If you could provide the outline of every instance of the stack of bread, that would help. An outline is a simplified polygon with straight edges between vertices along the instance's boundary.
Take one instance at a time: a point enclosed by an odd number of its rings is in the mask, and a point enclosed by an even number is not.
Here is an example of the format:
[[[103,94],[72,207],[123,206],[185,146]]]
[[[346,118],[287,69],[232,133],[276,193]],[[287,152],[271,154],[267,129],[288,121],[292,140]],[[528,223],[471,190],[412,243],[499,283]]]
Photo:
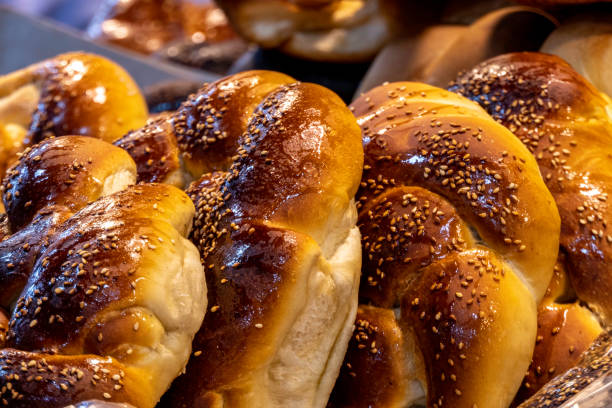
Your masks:
[[[605,52],[590,62],[567,38],[580,30],[561,27],[543,47],[568,59],[572,66],[555,56],[533,52],[503,54],[458,74],[447,90],[420,82],[387,82],[357,97],[349,107],[331,90],[272,71],[245,71],[202,86],[175,110],[150,116],[137,86],[124,70],[102,57],[81,53],[64,54],[0,77],[0,167],[3,212],[0,221],[0,407],[348,407],[492,408],[558,406],[593,382],[598,372],[611,371],[607,328],[611,320],[612,211],[608,205],[612,132],[612,102],[606,94]],[[370,58],[397,30],[397,1],[219,1],[240,35],[265,46],[318,61],[352,61]],[[594,49],[607,43],[585,37]]]

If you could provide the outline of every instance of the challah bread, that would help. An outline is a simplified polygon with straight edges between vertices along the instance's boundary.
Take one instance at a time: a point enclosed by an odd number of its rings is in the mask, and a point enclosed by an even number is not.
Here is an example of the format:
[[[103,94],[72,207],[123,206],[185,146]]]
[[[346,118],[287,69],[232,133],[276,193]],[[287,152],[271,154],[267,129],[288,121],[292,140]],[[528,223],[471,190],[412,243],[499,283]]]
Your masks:
[[[224,78],[211,84],[205,84],[199,91],[188,98],[177,111],[153,121],[116,141],[116,145],[127,150],[138,165],[139,171],[139,181],[150,182],[164,182],[181,186],[207,172],[228,170],[232,163],[232,159],[238,148],[238,138],[244,131],[253,112],[265,96],[277,87],[295,82],[293,78],[280,73],[269,71],[248,71]]]
[[[426,399],[428,407],[508,407],[529,365],[536,337],[536,303],[544,296],[556,260],[560,222],[555,204],[540,175],[535,160],[517,138],[493,120],[477,105],[448,91],[418,83],[400,82],[380,86],[361,96],[351,106],[362,129],[365,154],[363,179],[357,194],[363,256],[360,301],[371,304],[359,318],[341,376],[332,398],[333,407],[406,407]]]
[[[386,0],[324,0],[312,1],[290,0],[222,0],[216,2],[225,12],[236,31],[247,40],[256,43],[265,48],[277,48],[284,52],[298,57],[320,61],[337,62],[347,62],[371,59],[387,41],[391,38],[397,27],[395,10],[399,9],[401,2]],[[409,7],[415,14],[417,7],[402,5],[402,7]]]
[[[193,213],[193,205],[186,195],[173,187],[165,185],[139,185],[103,198],[84,208],[61,225],[41,252],[33,268],[29,279],[12,310],[5,347],[0,352],[0,383],[4,391],[1,396],[13,407],[62,406],[82,400],[95,399],[130,403],[139,407],[153,407],[174,378],[183,368],[189,355],[191,339],[201,323],[206,305],[205,284],[197,250],[185,237],[189,230]]]
[[[579,299],[585,302],[607,322],[612,318],[612,300],[608,294],[612,288],[612,280],[608,278],[612,261],[612,234],[608,229],[612,216],[612,210],[607,203],[609,187],[612,183],[608,169],[608,158],[612,153],[610,143],[612,132],[612,104],[609,98],[599,92],[566,63],[557,57],[538,53],[515,53],[500,56],[487,61],[459,77],[451,89],[483,104],[493,117],[513,131],[536,157],[542,174],[557,203],[563,221],[560,242],[571,284]]]
[[[328,405],[329,408],[350,407],[406,407],[413,403],[424,406],[423,389],[411,376],[418,364],[422,370],[422,361],[412,361],[406,350],[407,345],[393,310],[362,304],[358,309],[355,326],[343,364]]]
[[[67,53],[41,62],[4,76],[0,77],[0,135],[2,143],[0,154],[1,164],[11,160],[16,153],[31,145],[51,136],[76,135],[88,135],[108,141],[112,141],[120,137],[130,130],[143,126],[147,117],[147,107],[137,86],[127,72],[112,62],[97,55],[81,53]]]
[[[90,399],[131,403],[139,407],[153,407],[188,361],[191,339],[201,324],[206,306],[206,287],[197,249],[187,240],[194,212],[193,204],[186,194],[171,186],[152,184],[127,187],[136,180],[136,166],[126,152],[98,139],[78,136],[51,138],[26,150],[4,180],[3,197],[12,234],[0,243],[0,282],[2,306],[8,309],[8,321],[0,317],[0,330],[4,333],[0,350],[0,402],[13,407],[60,407]]]
[[[185,173],[173,128],[170,113],[164,112],[148,120],[145,126],[130,132],[113,143],[128,152],[137,164],[138,182],[155,182],[171,184],[183,188],[191,178]]]
[[[582,355],[603,331],[602,327],[591,311],[576,301],[572,301],[572,292],[565,269],[564,255],[561,254],[555,268],[555,272],[546,294],[538,308],[538,330],[534,352],[531,364],[520,389],[515,398],[516,405],[530,397],[552,379],[577,365]]]
[[[122,189],[135,182],[136,172],[135,164],[126,152],[100,140],[79,136],[68,136],[46,141],[25,150],[17,163],[8,170],[2,185],[2,196],[7,212],[8,221],[11,231],[15,232],[31,222],[35,214],[39,213],[43,208],[51,206],[63,206],[74,212],[100,197]]]
[[[563,24],[550,35],[542,46],[541,51],[545,53],[556,55],[567,62],[581,75],[601,91],[612,97],[612,26],[609,13],[602,16],[592,16],[580,18]]]
[[[608,294],[612,283],[609,277],[612,258],[612,238],[607,230],[612,214],[607,202],[610,179],[607,162],[610,155],[610,139],[612,132],[611,104],[609,98],[602,94],[558,57],[536,53],[517,53],[503,55],[487,61],[459,77],[451,89],[478,101],[500,122],[516,134],[536,158],[548,187],[555,198],[562,220],[559,274],[568,274],[569,284],[554,289],[551,297],[540,307],[539,324],[544,328],[554,322],[554,336],[542,336],[542,346],[536,346],[533,368],[546,367],[555,371],[576,361],[578,356],[570,356],[571,349],[586,348],[586,343],[598,333],[597,323],[587,310],[578,305],[578,301],[584,302],[608,324],[612,315],[612,302]],[[529,396],[546,381],[542,378],[535,381],[528,374],[522,396]]]
[[[187,190],[197,207],[192,239],[199,249],[206,272],[209,306],[204,322],[193,342],[193,353],[185,373],[177,379],[162,401],[162,407],[324,407],[339,371],[355,318],[361,256],[354,198],[361,175],[363,160],[359,129],[351,112],[334,93],[317,85],[296,82],[279,74],[254,72],[228,78],[210,86],[194,97],[184,106],[196,112],[218,106],[228,106],[223,116],[204,121],[220,131],[228,131],[227,136],[236,146],[230,154],[234,158],[227,172],[206,173]],[[186,138],[178,143],[190,143]]]
[[[24,151],[15,165],[9,169],[2,185],[2,198],[6,209],[7,231],[8,236],[0,242],[0,306],[8,307],[19,293],[29,278],[34,263],[39,255],[40,248],[48,243],[49,238],[58,226],[76,212],[98,198],[123,189],[136,181],[136,168],[134,163],[126,152],[101,140],[80,136],[67,136],[47,140]]]

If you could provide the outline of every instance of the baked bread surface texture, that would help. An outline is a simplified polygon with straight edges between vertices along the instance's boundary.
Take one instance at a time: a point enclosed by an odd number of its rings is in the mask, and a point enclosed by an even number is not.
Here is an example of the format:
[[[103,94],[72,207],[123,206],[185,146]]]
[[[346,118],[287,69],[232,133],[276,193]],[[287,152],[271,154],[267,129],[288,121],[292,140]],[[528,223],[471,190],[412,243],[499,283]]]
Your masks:
[[[556,279],[566,283],[551,282],[551,293],[540,306],[538,343],[532,366],[521,391],[522,398],[530,396],[559,370],[577,362],[580,352],[602,331],[598,321],[608,325],[612,313],[610,269],[612,252],[612,236],[608,227],[612,214],[608,203],[612,131],[612,105],[610,99],[558,57],[541,53],[512,53],[491,59],[458,77],[451,89],[478,102],[498,121],[510,129],[530,151],[536,159],[543,177],[557,204],[561,218],[560,254]],[[543,373],[536,378],[534,373]]]
[[[181,181],[196,179],[187,190],[197,209],[191,238],[198,248],[206,273],[209,303],[205,321],[193,341],[193,352],[185,373],[177,378],[162,402],[162,406],[181,407],[325,407],[345,354],[356,312],[361,255],[354,197],[361,177],[363,158],[360,131],[352,114],[336,94],[318,85],[297,82],[286,75],[265,71],[248,71],[206,85],[190,98],[162,125],[157,124],[159,137],[177,140],[176,168],[159,167],[158,178],[168,181],[173,171],[181,173]],[[139,164],[148,158],[145,145],[152,132],[142,128],[118,141]],[[139,173],[142,181],[148,181],[145,173]]]
[[[4,169],[14,162],[16,154],[46,138],[67,135],[82,135],[95,137],[110,142],[121,137],[128,131],[143,126],[147,118],[147,108],[143,97],[134,81],[124,69],[103,57],[92,54],[76,52],[63,54],[0,77],[0,169],[4,175]]]
[[[10,234],[0,244],[1,307],[7,311],[0,344],[0,401],[10,407],[60,407],[88,400],[128,403],[138,407],[153,407],[186,364],[193,336],[201,324],[206,306],[206,285],[197,249],[187,238],[192,224],[194,205],[186,194],[173,186],[158,184],[131,185],[136,181],[136,165],[125,151],[97,139],[79,136],[66,136],[46,140],[25,151],[3,182],[2,196],[8,213],[5,221]]]
[[[529,365],[536,337],[536,306],[545,294],[557,255],[560,220],[555,204],[541,177],[535,160],[515,136],[489,116],[477,104],[447,91],[420,83],[400,82],[382,85],[359,97],[351,106],[361,127],[365,154],[363,178],[357,195],[363,258],[360,297],[361,306],[347,356],[330,402],[331,407],[402,407],[423,403],[430,407],[507,407],[511,402]]]

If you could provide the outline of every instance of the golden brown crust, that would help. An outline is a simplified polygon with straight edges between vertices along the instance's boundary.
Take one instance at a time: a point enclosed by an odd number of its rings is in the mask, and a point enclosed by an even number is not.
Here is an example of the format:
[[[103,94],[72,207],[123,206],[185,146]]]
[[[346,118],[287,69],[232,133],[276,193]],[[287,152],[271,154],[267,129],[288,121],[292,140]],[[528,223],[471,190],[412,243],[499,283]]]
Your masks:
[[[147,395],[148,390],[146,384],[136,384],[134,376],[125,374],[130,370],[111,358],[103,358],[93,355],[65,356],[26,352],[9,348],[0,350],[0,400],[5,405],[17,408],[53,406],[62,407],[81,400],[93,399],[124,402],[138,404],[149,399]]]
[[[403,337],[392,310],[363,305],[358,308],[355,327],[342,368],[327,408],[343,407],[350,408],[394,407],[401,406],[405,394],[406,382],[406,374],[404,366]]]
[[[612,370],[612,360],[610,356],[610,347],[612,339],[611,332],[607,330],[599,336],[581,357],[578,365],[572,368],[565,373],[558,376],[547,384],[537,393],[533,397],[521,404],[519,408],[538,408],[545,406],[556,408],[563,406],[566,402],[597,381],[602,381]]]
[[[74,134],[91,136],[111,142],[124,135],[127,131],[141,127],[146,121],[147,109],[143,98],[137,86],[126,72],[119,66],[100,56],[82,53],[70,53],[58,56],[34,66],[34,78],[40,82],[41,91],[40,100],[34,112],[24,144],[28,146],[39,142],[48,137]]]
[[[175,185],[177,179],[184,183],[190,180],[197,179],[205,173],[217,171],[227,171],[234,161],[239,144],[239,139],[247,129],[247,125],[254,111],[266,96],[280,87],[295,82],[293,78],[280,73],[269,71],[248,71],[223,78],[210,84],[206,84],[196,93],[192,95],[172,114],[167,113],[151,121],[144,127],[128,134],[114,144],[127,150],[138,165],[139,180],[145,182],[169,182]],[[180,176],[174,176],[175,171],[180,172]]]
[[[579,361],[582,354],[603,331],[599,323],[588,309],[584,308],[577,303],[565,304],[552,303],[540,308],[538,312],[538,331],[533,359],[521,388],[517,394],[515,401],[521,402],[529,398],[553,378],[575,366]]]
[[[202,321],[205,307],[205,284],[197,250],[186,238],[191,226],[194,207],[186,194],[169,185],[151,184],[127,187],[135,181],[136,167],[126,152],[98,139],[78,136],[68,136],[48,139],[25,151],[2,186],[11,229],[0,243],[0,303],[11,310],[0,318],[0,402],[4,405],[19,407],[63,406],[88,399],[124,402],[152,408],[188,360],[190,341]]]
[[[458,77],[451,89],[480,103],[499,121],[516,134],[535,156],[548,187],[555,198],[562,220],[561,247],[567,255],[567,270],[578,297],[608,319],[612,313],[612,302],[609,293],[612,288],[612,280],[607,278],[612,260],[612,234],[608,230],[612,217],[612,209],[607,203],[611,182],[608,159],[612,154],[610,139],[612,132],[612,119],[609,113],[610,101],[560,59],[550,55],[535,53],[515,53],[494,58]]]
[[[533,234],[534,230],[540,231],[543,236],[556,236],[559,224],[552,197],[544,188],[533,158],[514,136],[493,121],[485,118],[484,113],[470,114],[479,110],[464,100],[459,107],[452,103],[454,97],[444,94],[439,97],[440,89],[407,83],[397,83],[373,89],[354,106],[363,130],[365,157],[364,176],[357,197],[361,206],[388,188],[403,185],[419,185],[447,199],[485,241],[497,251],[520,265],[523,271],[532,270],[526,277],[534,287],[538,298],[543,296],[552,272],[550,266],[556,258],[556,249],[552,246],[554,239],[546,241],[548,248],[544,248],[539,235]],[[539,251],[546,251],[544,257]]]
[[[375,388],[364,380],[353,388],[353,395],[337,392],[335,404],[342,406],[377,395],[393,399],[392,406],[407,406],[420,403],[426,388],[427,407],[506,407],[511,402],[529,364],[536,334],[536,301],[543,297],[552,274],[558,244],[559,218],[553,201],[528,150],[506,129],[498,125],[475,104],[447,91],[422,84],[405,82],[388,84],[376,88],[357,99],[352,106],[362,130],[365,154],[363,178],[358,192],[359,224],[363,234],[363,284],[360,294],[364,301],[389,308],[401,303],[398,320],[402,330],[402,346],[396,356],[394,351],[383,357],[404,362],[404,379],[399,391],[396,383],[376,383]],[[358,345],[351,343],[349,354],[359,353]],[[372,406],[386,406],[382,400],[372,402]],[[496,381],[483,383],[482,378],[494,377]],[[375,342],[383,344],[389,340],[381,338]],[[365,375],[353,369],[355,376]]]
[[[358,134],[359,130],[352,116],[338,96],[318,85],[298,83],[284,86],[267,96],[259,105],[248,124],[248,130],[241,139],[240,155],[230,170],[230,180],[225,191],[230,196],[225,205],[242,218],[259,218],[263,214],[269,214],[264,219],[282,225],[290,225],[299,231],[310,233],[319,242],[323,241],[327,233],[329,209],[333,209],[337,202],[348,202],[354,195],[358,186],[362,155],[354,139],[345,137],[344,134]]]
[[[284,81],[287,77],[276,75],[267,83],[266,74],[254,72],[231,77],[212,87],[210,97],[203,93],[193,99],[211,100],[204,105],[217,106],[225,101],[222,89],[237,90],[227,101],[228,111],[222,114],[235,123],[209,121],[215,126],[233,126],[227,133],[233,135],[243,127],[242,135],[232,142],[231,150],[236,152],[227,172],[207,173],[189,187],[188,192],[197,207],[192,239],[198,247],[207,272],[210,306],[203,325],[193,343],[193,354],[185,374],[177,379],[163,401],[169,406],[179,407],[232,405],[237,406],[321,406],[320,398],[327,400],[332,384],[326,384],[324,378],[340,368],[341,356],[334,363],[333,349],[323,341],[311,369],[303,378],[317,377],[314,383],[301,383],[302,379],[281,381],[286,364],[280,349],[292,347],[291,343],[304,341],[306,345],[292,354],[310,350],[310,340],[302,340],[304,330],[312,329],[312,337],[316,339],[320,329],[327,333],[320,338],[330,339],[328,330],[347,342],[350,331],[320,326],[325,318],[317,317],[310,300],[324,299],[327,317],[331,308],[338,311],[332,320],[340,319],[347,328],[354,318],[350,312],[347,319],[335,306],[336,301],[356,307],[357,265],[351,263],[347,278],[355,289],[339,300],[340,282],[329,281],[323,293],[309,286],[323,277],[336,279],[343,265],[332,271],[326,271],[340,243],[327,238],[334,235],[342,242],[355,222],[354,205],[351,200],[357,188],[362,164],[359,130],[350,112],[335,94],[317,85],[297,83],[279,86],[276,77]],[[311,325],[298,329],[304,319],[312,319]],[[290,382],[298,382],[300,391],[291,389]],[[186,143],[202,144],[195,139],[182,139]]]
[[[138,182],[170,182],[175,179],[182,182],[182,177],[177,177],[173,174],[180,172],[181,166],[178,145],[172,129],[168,113],[162,113],[141,128],[130,132],[113,143],[114,145],[120,147],[128,152],[137,165]]]
[[[38,213],[32,222],[22,229],[0,242],[0,286],[2,290],[0,294],[0,305],[8,308],[17,297],[29,279],[32,269],[41,249],[49,244],[49,238],[61,224],[73,214],[66,209],[59,207],[52,207]]]
[[[185,195],[170,195],[167,187],[163,185],[142,185],[100,199],[64,222],[38,257],[31,273],[31,277],[13,309],[7,341],[8,346],[24,350],[43,350],[55,353],[65,348],[82,347],[82,340],[90,330],[96,331],[96,322],[102,310],[126,308],[135,299],[130,296],[135,289],[134,284],[140,277],[139,267],[150,254],[168,236],[155,221],[170,206],[182,209],[192,206]],[[141,211],[153,206],[154,211],[148,214]]]
[[[494,362],[496,353],[510,353],[512,360],[518,361],[530,355],[536,322],[535,301],[525,302],[526,288],[520,284],[516,286],[517,276],[491,252],[485,249],[476,249],[449,256],[425,268],[419,280],[406,291],[402,304],[402,323],[408,332],[413,332],[425,362],[428,390],[427,395],[429,407],[470,407],[507,406],[513,398],[513,382],[524,375],[519,365],[500,360]],[[523,319],[516,319],[514,315],[515,307],[522,307]],[[496,379],[491,385],[481,379],[489,374],[494,375]],[[505,376],[495,375],[496,371],[514,369],[514,372],[503,371]],[[509,330],[515,334],[505,337],[499,335]],[[532,335],[523,335],[520,330],[531,331]]]
[[[575,366],[579,361],[582,354],[604,330],[592,312],[579,303],[571,286],[565,268],[565,255],[561,253],[555,267],[555,272],[547,290],[546,296],[538,307],[538,329],[535,348],[531,363],[521,386],[513,402],[513,407],[518,405],[533,395],[548,382],[553,378]]]
[[[311,233],[318,241],[323,241],[326,235],[328,212],[337,202],[350,200],[355,193],[362,156],[354,140],[342,134],[358,134],[358,129],[351,114],[336,95],[318,85],[296,83],[281,87],[267,96],[258,106],[247,125],[248,130],[239,140],[238,154],[229,171],[229,176],[219,192],[212,193],[205,188],[206,202],[220,217],[227,212],[242,220],[261,218],[261,214],[270,214],[264,219],[279,225],[290,225],[299,231]],[[201,249],[213,247],[213,241],[198,229],[207,225],[196,222],[193,234]],[[209,218],[214,214],[202,214]],[[230,224],[232,220],[224,222]]]
[[[5,179],[2,187],[7,208],[5,237],[0,244],[0,285],[3,289],[0,296],[0,305],[7,307],[14,301],[29,279],[32,269],[41,249],[49,244],[49,238],[63,222],[91,201],[120,187],[135,181],[135,165],[122,150],[101,141],[83,137],[62,137],[45,141],[39,145],[27,149]],[[106,183],[114,177],[118,178],[117,183]]]
[[[253,112],[267,94],[280,86],[296,82],[293,78],[280,73],[269,71],[249,71],[230,76],[205,86],[181,105],[172,118],[172,123],[177,140],[184,159],[186,168],[195,179],[205,172],[228,170],[238,147],[238,139],[244,133]]]
[[[448,202],[434,193],[419,187],[397,187],[386,190],[361,208],[358,223],[361,232],[364,253],[360,291],[360,297],[362,302],[388,308],[398,307],[401,296],[414,280],[418,278],[421,269],[453,252],[461,251],[473,241],[470,232],[457,212]]]
[[[207,393],[217,392],[223,395],[225,390],[230,391],[232,387],[240,388],[241,377],[248,378],[249,371],[254,371],[277,350],[272,347],[281,327],[279,323],[297,280],[302,280],[296,273],[296,265],[307,261],[311,251],[304,251],[303,245],[314,247],[307,237],[285,230],[250,223],[243,225],[217,244],[213,255],[206,257],[204,261],[214,267],[206,270],[209,301],[209,307],[203,324],[193,342],[193,354],[188,365],[186,374],[176,380],[169,395],[164,397],[173,407],[188,407],[196,405]]]
[[[197,262],[197,252],[193,246],[183,247],[194,209],[188,197],[179,190],[167,185],[148,184],[138,186],[98,199],[59,225],[47,242],[40,236],[42,246],[25,286],[11,311],[4,349],[0,350],[0,384],[4,392],[9,381],[16,391],[3,397],[18,400],[15,406],[44,406],[45,401],[59,407],[86,399],[126,402],[145,407],[152,407],[185,364],[188,353],[184,351],[200,323],[203,313],[201,300],[203,280],[201,265],[191,270],[183,263],[191,255],[189,262]],[[177,316],[182,322],[173,321],[172,311],[179,306],[185,307],[190,316]],[[172,282],[168,282],[168,272],[157,266],[161,259],[173,270]],[[159,354],[151,362],[151,353]],[[179,265],[173,261],[180,256]],[[160,310],[159,300],[165,303]]]
[[[100,140],[78,136],[71,136],[52,139],[27,149],[13,167],[9,169],[2,185],[3,198],[11,231],[15,232],[31,222],[36,213],[46,207],[54,206],[65,207],[73,213],[104,194],[106,180],[116,175],[127,178],[126,184],[133,182],[136,171],[134,163],[124,151]]]

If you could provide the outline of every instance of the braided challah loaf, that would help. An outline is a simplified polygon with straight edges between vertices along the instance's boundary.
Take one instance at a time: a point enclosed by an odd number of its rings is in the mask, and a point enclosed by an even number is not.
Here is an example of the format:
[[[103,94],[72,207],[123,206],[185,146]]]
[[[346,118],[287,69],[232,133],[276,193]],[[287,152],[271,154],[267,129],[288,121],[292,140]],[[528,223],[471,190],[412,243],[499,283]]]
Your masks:
[[[544,296],[557,255],[560,221],[554,202],[541,177],[534,159],[520,141],[473,102],[444,90],[420,83],[389,83],[362,95],[351,105],[362,129],[365,154],[364,174],[358,194],[359,224],[362,234],[363,262],[360,295],[361,305],[347,355],[330,403],[331,407],[404,407],[421,401],[426,393],[427,407],[508,407],[529,365],[536,337],[536,305]]]
[[[245,130],[253,112],[265,96],[278,87],[296,82],[293,78],[283,74],[269,71],[249,71],[227,77],[208,85],[204,85],[196,94],[190,96],[176,112],[163,114],[143,127],[127,134],[114,144],[123,148],[132,156],[138,166],[139,181],[148,182],[161,182],[184,186],[191,180],[197,179],[204,173],[221,170],[228,170],[238,149],[238,139]]]
[[[150,184],[127,187],[136,179],[136,166],[124,151],[98,139],[76,136],[65,136],[46,140],[26,150],[3,181],[3,199],[6,207],[9,236],[0,243],[0,306],[9,310],[7,322],[0,316],[0,327],[8,326],[0,344],[0,404],[12,407],[61,407],[87,400],[126,402],[138,407],[153,407],[187,362],[192,338],[201,324],[206,306],[206,287],[197,249],[186,238],[191,227],[195,207],[186,194],[169,185]]]
[[[536,158],[543,176],[556,201],[562,220],[559,267],[560,273],[569,275],[569,283],[554,290],[554,297],[541,306],[539,324],[544,328],[554,322],[550,335],[539,337],[533,364],[521,395],[528,396],[534,392],[545,382],[577,362],[580,354],[600,330],[597,321],[578,302],[584,302],[608,325],[612,318],[612,233],[612,208],[608,203],[612,179],[609,160],[612,156],[612,102],[558,57],[537,53],[515,53],[500,56],[487,61],[470,71],[460,75],[451,89],[481,103],[492,116],[516,134]],[[565,303],[562,307],[554,302]]]
[[[41,62],[4,76],[0,77],[0,175],[4,174],[5,167],[11,163],[16,153],[21,152],[24,148],[51,136],[76,135],[87,135],[111,142],[124,135],[127,131],[143,126],[147,117],[147,108],[139,89],[127,72],[112,62],[100,56],[82,53],[67,53]]]
[[[192,239],[200,251],[209,290],[209,307],[206,318],[193,343],[193,353],[185,374],[178,378],[162,401],[162,406],[183,407],[322,407],[326,404],[345,353],[356,311],[361,252],[354,195],[358,188],[363,162],[360,131],[351,112],[334,93],[318,85],[301,83],[283,74],[264,71],[252,71],[231,76],[205,86],[174,113],[128,135],[115,143],[127,150],[139,165],[139,179],[179,182],[197,179],[187,190],[197,207]]]

